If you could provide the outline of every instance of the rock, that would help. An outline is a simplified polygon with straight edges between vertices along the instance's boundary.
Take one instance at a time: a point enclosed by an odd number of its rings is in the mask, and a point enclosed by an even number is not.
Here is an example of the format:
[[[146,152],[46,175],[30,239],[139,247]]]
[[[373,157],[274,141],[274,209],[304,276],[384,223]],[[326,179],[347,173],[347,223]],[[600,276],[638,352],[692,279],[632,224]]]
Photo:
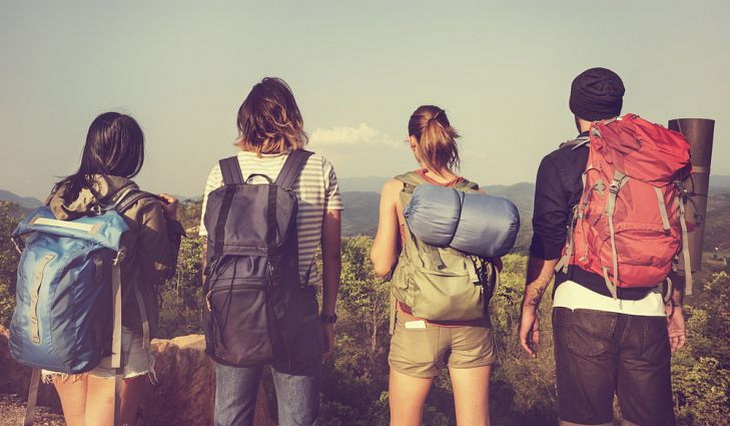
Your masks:
[[[167,340],[153,340],[152,345],[156,357],[155,370],[159,383],[155,386],[152,394],[143,408],[144,425],[172,425],[207,426],[213,423],[213,408],[215,392],[215,372],[214,365],[204,352],[205,343],[203,335],[190,335]],[[257,402],[254,426],[275,426],[265,394],[261,388]]]
[[[170,426],[174,425],[197,426],[207,426],[213,424],[213,407],[215,392],[215,372],[213,364],[204,352],[204,337],[200,335],[190,335],[167,340],[156,339],[151,342],[156,359],[155,368],[158,384],[152,387],[149,396],[145,398],[138,417],[137,426]],[[13,394],[26,395],[32,369],[17,362],[10,357],[8,346],[9,331],[0,325],[0,394]],[[266,396],[262,386],[257,402],[254,426],[276,426]],[[60,410],[60,403],[55,390],[51,385],[41,384],[39,391],[39,404],[50,407],[54,410]],[[14,399],[16,408],[25,404]]]

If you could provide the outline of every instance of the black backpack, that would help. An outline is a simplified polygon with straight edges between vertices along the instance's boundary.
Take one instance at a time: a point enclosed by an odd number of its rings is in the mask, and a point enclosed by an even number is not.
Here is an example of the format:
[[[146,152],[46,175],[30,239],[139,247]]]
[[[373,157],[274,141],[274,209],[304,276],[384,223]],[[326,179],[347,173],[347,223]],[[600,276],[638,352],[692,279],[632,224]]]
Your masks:
[[[298,259],[297,219],[298,199],[292,188],[312,152],[296,149],[290,153],[275,181],[264,175],[254,174],[245,183],[237,156],[219,160],[224,185],[209,194],[204,221],[208,231],[206,279],[204,285],[205,304],[204,317],[207,354],[217,363],[233,366],[242,367],[271,362],[292,368],[297,361],[306,361],[319,355],[320,342],[315,341],[316,346],[308,351],[293,347],[301,341],[298,328],[308,316],[317,315],[316,299],[307,282],[300,282]],[[255,176],[263,177],[269,182],[265,184],[249,184]]]

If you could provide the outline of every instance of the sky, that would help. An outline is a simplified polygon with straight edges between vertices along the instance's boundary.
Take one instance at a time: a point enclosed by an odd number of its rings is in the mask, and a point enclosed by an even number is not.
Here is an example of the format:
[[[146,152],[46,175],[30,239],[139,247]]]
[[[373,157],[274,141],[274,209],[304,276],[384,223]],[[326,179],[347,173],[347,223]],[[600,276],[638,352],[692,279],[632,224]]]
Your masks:
[[[716,120],[712,174],[730,175],[730,80],[730,2],[724,0],[685,2],[663,0],[598,2],[555,0],[549,2],[503,1],[318,0],[282,1],[196,1],[174,0],[103,2],[96,0],[36,1],[0,0],[0,188],[24,196],[45,197],[54,182],[76,170],[88,127],[96,115],[111,110],[133,115],[145,130],[147,158],[143,170],[135,180],[146,190],[190,196],[201,195],[210,169],[218,159],[234,154],[236,112],[252,86],[266,76],[280,76],[291,85],[303,115],[311,149],[330,158],[340,178],[396,175],[416,165],[405,143],[408,117],[421,104],[435,104],[445,109],[451,122],[461,133],[462,175],[483,185],[533,181],[541,158],[576,133],[568,102],[570,83],[579,72],[596,65],[611,68],[623,78],[626,88],[624,109],[660,124],[677,117],[702,117]]]

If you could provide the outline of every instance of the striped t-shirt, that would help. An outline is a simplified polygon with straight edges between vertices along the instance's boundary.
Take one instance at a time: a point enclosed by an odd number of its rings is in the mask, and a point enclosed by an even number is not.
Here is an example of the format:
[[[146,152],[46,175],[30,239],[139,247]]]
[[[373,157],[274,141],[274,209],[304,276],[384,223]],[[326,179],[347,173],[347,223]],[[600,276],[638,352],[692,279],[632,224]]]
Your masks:
[[[330,162],[320,155],[314,153],[308,159],[299,177],[293,187],[299,202],[297,220],[299,252],[299,268],[300,276],[304,281],[309,273],[309,284],[318,284],[321,280],[316,271],[312,266],[315,252],[321,241],[323,219],[326,210],[344,210],[339,187],[334,169]],[[263,174],[275,180],[289,154],[264,154],[260,157],[255,153],[244,151],[237,154],[245,182],[251,174]],[[223,185],[220,167],[217,163],[211,171],[208,178],[204,194],[200,227],[200,236],[207,236],[204,220],[208,194]],[[250,183],[267,183],[264,178],[255,176]]]

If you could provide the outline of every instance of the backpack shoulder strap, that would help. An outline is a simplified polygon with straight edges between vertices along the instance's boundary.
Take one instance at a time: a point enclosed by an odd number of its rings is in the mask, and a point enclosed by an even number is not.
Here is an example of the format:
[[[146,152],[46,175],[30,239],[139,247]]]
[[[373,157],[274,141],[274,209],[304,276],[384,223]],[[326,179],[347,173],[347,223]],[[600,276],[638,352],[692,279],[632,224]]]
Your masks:
[[[421,241],[411,232],[409,227],[406,226],[405,240],[402,242],[403,248],[401,255],[413,259],[417,257],[423,262],[442,271],[446,266],[442,259],[438,248]],[[400,181],[404,184],[399,197],[403,210],[407,206],[412,196],[414,190],[417,186],[428,183],[422,176],[415,172],[411,171],[394,177],[396,180]]]
[[[237,156],[230,157],[219,160],[219,164],[224,185],[239,185],[244,183],[243,176],[239,161]]]
[[[572,140],[570,140],[565,142],[560,145],[560,148],[568,147],[572,149],[572,150],[576,150],[582,146],[590,145],[590,138],[587,136],[582,136]]]
[[[126,190],[121,194],[117,198],[113,205],[113,209],[122,214],[130,208],[137,202],[142,199],[149,198],[157,200],[159,199],[156,195],[135,188],[131,188]]]
[[[427,183],[425,179],[417,173],[413,171],[399,175],[395,176],[395,179],[403,182],[404,186],[403,192],[412,193],[414,188],[419,185]]]
[[[314,153],[306,150],[299,149],[290,152],[281,170],[274,183],[288,190],[291,190],[296,180],[300,174],[309,157]]]

